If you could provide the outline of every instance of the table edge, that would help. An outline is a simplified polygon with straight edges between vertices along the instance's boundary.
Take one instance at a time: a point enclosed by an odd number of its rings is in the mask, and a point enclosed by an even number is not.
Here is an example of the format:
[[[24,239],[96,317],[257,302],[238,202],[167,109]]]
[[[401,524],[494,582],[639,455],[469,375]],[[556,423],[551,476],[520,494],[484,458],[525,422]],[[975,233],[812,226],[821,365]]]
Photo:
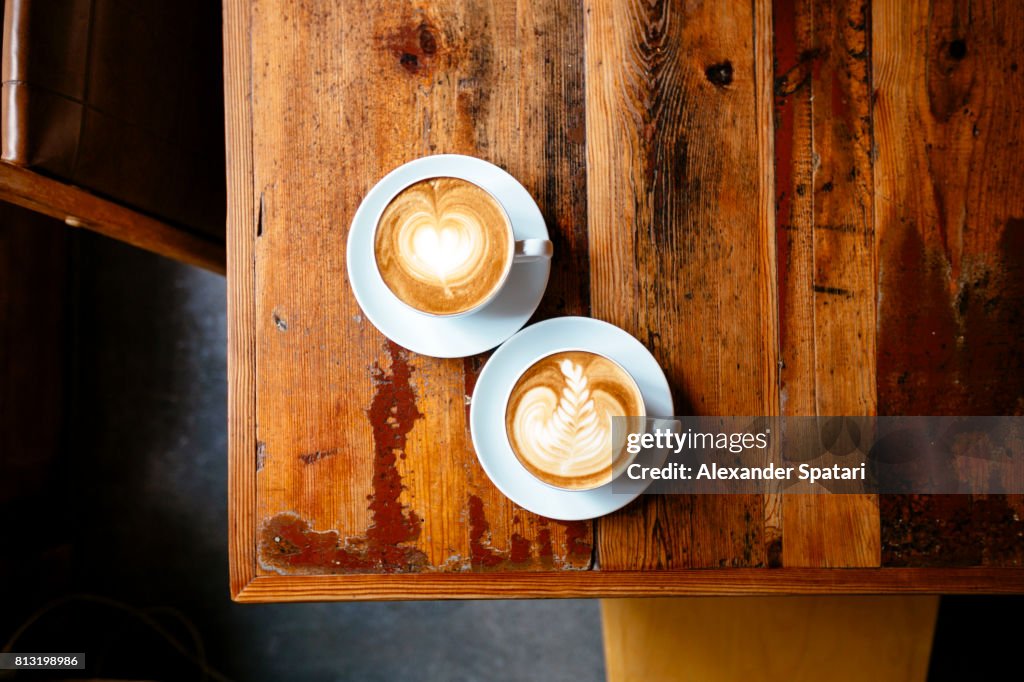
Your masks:
[[[1024,567],[821,568],[718,568],[646,571],[547,571],[285,576],[256,574],[255,513],[256,502],[255,357],[255,276],[254,257],[260,212],[252,155],[252,93],[250,35],[251,18],[248,0],[224,0],[224,74],[228,195],[227,248],[229,407],[229,525],[228,532],[231,599],[242,603],[326,601],[509,598],[614,598],[618,597],[782,595],[1024,593]]]
[[[249,0],[223,0],[223,44],[225,111],[225,142],[227,185],[227,353],[228,387],[228,534],[230,586],[232,595],[240,594],[252,581],[256,572],[255,525],[256,483],[255,372],[255,242],[262,216],[255,206],[255,185],[252,150],[252,93],[250,32],[251,20]]]
[[[496,598],[606,598],[680,596],[921,594],[1024,594],[1024,567],[982,567],[976,568],[719,568],[652,571],[504,572],[324,575],[306,576],[259,575],[231,595],[234,601],[248,603],[321,601],[473,599]]]

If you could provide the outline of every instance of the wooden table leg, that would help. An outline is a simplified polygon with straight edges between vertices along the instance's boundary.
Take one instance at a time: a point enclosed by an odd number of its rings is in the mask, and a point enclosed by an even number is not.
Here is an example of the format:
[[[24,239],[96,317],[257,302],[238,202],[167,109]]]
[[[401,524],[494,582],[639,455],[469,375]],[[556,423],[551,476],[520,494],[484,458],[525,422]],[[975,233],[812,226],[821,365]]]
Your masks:
[[[938,596],[886,597],[791,597],[679,598],[602,600],[602,617],[608,682],[660,681],[774,680],[826,682],[840,680],[897,680],[909,682],[926,679],[939,600]]]

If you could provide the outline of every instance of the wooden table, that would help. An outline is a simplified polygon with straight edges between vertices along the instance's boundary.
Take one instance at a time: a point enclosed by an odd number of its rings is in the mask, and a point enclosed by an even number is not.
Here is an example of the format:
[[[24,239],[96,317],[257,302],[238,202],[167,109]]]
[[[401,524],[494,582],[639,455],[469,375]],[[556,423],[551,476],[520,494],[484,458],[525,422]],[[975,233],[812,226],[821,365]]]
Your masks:
[[[1024,395],[1024,5],[991,0],[967,3],[896,0],[672,2],[626,0],[387,3],[225,0],[225,44],[229,190],[230,527],[232,596],[240,601],[762,593],[1017,592],[1024,590],[1024,500],[1017,497],[835,496],[650,496],[595,522],[560,523],[526,512],[497,492],[477,463],[469,437],[466,405],[486,356],[447,361],[418,356],[388,341],[364,318],[350,290],[344,258],[348,225],[363,195],[387,171],[418,156],[446,152],[476,155],[508,169],[537,199],[556,243],[551,285],[535,319],[585,314],[622,326],[648,346],[666,370],[679,413],[756,415],[905,414],[1022,414]]]

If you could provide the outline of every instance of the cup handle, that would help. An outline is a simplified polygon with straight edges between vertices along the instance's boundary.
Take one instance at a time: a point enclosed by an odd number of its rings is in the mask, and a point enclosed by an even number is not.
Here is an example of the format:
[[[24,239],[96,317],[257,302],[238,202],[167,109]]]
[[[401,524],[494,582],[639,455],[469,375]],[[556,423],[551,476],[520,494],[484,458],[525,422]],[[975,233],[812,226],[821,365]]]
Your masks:
[[[544,239],[527,239],[515,241],[514,258],[514,262],[519,263],[551,258],[553,251],[553,246],[551,241]]]

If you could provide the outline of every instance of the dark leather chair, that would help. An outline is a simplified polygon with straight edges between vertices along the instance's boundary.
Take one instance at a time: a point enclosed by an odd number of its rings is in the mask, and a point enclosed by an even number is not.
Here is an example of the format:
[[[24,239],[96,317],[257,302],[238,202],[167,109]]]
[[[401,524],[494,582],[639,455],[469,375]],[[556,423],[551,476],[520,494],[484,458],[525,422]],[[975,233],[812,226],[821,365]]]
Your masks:
[[[209,0],[6,0],[4,17],[2,111],[2,160],[8,165],[0,168],[0,198],[51,214],[76,227],[86,227],[177,258],[222,271],[225,233],[225,197],[221,28],[220,4]],[[83,191],[83,205],[69,200],[66,190]],[[119,225],[106,228],[112,210]],[[29,176],[11,167],[31,171]]]

